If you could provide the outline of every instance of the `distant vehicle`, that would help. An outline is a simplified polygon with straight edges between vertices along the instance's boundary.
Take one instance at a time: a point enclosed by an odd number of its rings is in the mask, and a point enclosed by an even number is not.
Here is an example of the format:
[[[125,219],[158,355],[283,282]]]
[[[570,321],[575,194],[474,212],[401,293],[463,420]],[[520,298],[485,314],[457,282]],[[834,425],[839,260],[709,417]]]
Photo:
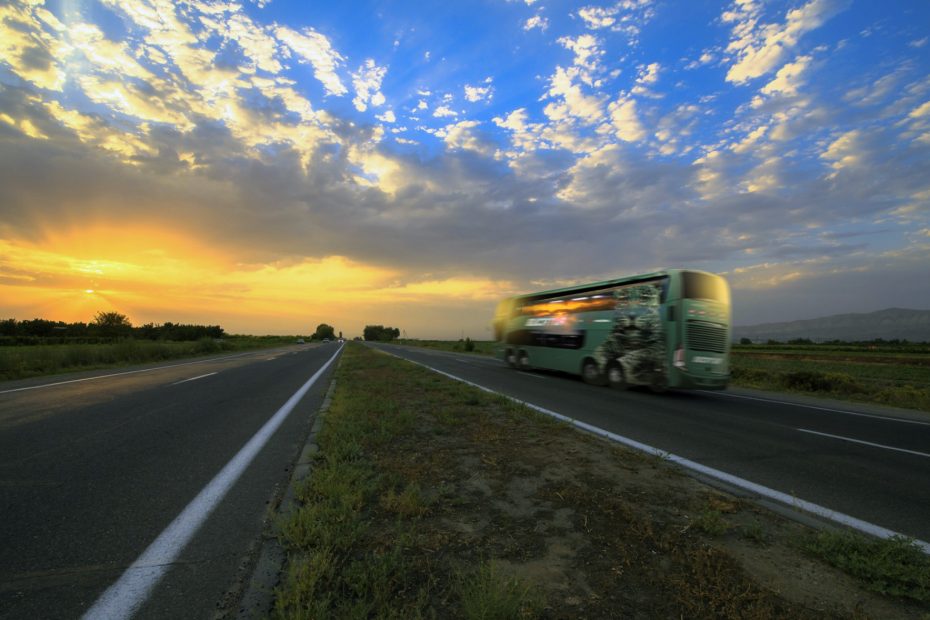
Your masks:
[[[298,338],[296,341],[296,344],[304,344],[305,342],[306,341],[302,338]]]
[[[536,368],[556,370],[579,375],[588,383],[624,388],[634,385],[647,385],[657,392],[669,388],[722,389],[728,385],[731,330],[730,292],[727,282],[718,275],[694,270],[668,269],[659,271],[513,297],[500,301],[493,321],[497,355],[511,366],[520,369]]]
[[[326,343],[330,342],[330,339],[328,338],[324,338],[323,337],[322,342]]]

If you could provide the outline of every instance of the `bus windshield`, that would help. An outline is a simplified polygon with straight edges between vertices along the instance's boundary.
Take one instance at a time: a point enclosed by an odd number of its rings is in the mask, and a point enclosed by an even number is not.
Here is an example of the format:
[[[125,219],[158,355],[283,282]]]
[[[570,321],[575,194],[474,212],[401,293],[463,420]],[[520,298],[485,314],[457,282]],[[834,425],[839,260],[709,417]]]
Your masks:
[[[725,280],[719,276],[697,272],[691,272],[687,271],[682,273],[682,297],[696,299],[705,299],[717,301],[729,306],[730,300],[729,289]]]

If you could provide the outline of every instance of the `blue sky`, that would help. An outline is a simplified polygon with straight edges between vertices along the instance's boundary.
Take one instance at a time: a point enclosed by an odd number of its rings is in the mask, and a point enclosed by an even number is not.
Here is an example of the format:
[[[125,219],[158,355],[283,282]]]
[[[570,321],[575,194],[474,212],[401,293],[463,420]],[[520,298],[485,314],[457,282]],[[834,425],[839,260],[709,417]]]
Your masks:
[[[301,331],[321,320],[358,331],[367,323],[397,324],[423,337],[486,336],[491,307],[503,295],[667,267],[694,267],[724,274],[734,290],[734,322],[746,324],[897,307],[930,308],[926,269],[930,262],[930,3],[847,0],[692,2],[641,0],[595,3],[500,0],[443,3],[171,2],[166,0],[28,1],[0,7],[0,314],[73,320],[94,308],[123,310],[136,322],[185,319],[220,322],[237,332]]]

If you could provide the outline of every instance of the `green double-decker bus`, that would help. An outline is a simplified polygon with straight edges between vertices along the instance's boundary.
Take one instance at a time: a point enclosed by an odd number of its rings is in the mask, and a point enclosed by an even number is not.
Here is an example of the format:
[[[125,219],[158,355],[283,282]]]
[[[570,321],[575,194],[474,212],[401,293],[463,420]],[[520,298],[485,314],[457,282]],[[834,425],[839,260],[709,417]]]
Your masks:
[[[729,359],[731,332],[730,292],[727,282],[719,275],[688,269],[668,269],[654,272],[512,297],[499,302],[494,319],[494,330],[498,356],[513,367],[520,369],[550,369],[580,375],[588,383],[624,388],[641,384],[659,392],[669,388],[694,389],[724,389],[729,381]]]

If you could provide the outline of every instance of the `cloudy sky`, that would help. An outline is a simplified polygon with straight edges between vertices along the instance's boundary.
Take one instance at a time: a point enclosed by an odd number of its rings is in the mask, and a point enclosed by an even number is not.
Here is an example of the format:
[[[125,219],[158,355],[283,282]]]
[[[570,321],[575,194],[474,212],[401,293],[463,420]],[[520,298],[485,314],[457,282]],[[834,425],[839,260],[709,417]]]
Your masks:
[[[90,321],[98,310],[122,311],[135,323],[174,321],[219,324],[234,333],[306,333],[325,321],[351,337],[371,322],[396,326],[412,337],[488,337],[493,306],[501,296],[667,267],[691,267],[722,273],[732,284],[736,325],[899,307],[930,308],[930,5],[922,0],[709,1],[632,0],[598,3],[522,0],[379,2],[104,0],[15,0],[0,6],[0,317]]]

